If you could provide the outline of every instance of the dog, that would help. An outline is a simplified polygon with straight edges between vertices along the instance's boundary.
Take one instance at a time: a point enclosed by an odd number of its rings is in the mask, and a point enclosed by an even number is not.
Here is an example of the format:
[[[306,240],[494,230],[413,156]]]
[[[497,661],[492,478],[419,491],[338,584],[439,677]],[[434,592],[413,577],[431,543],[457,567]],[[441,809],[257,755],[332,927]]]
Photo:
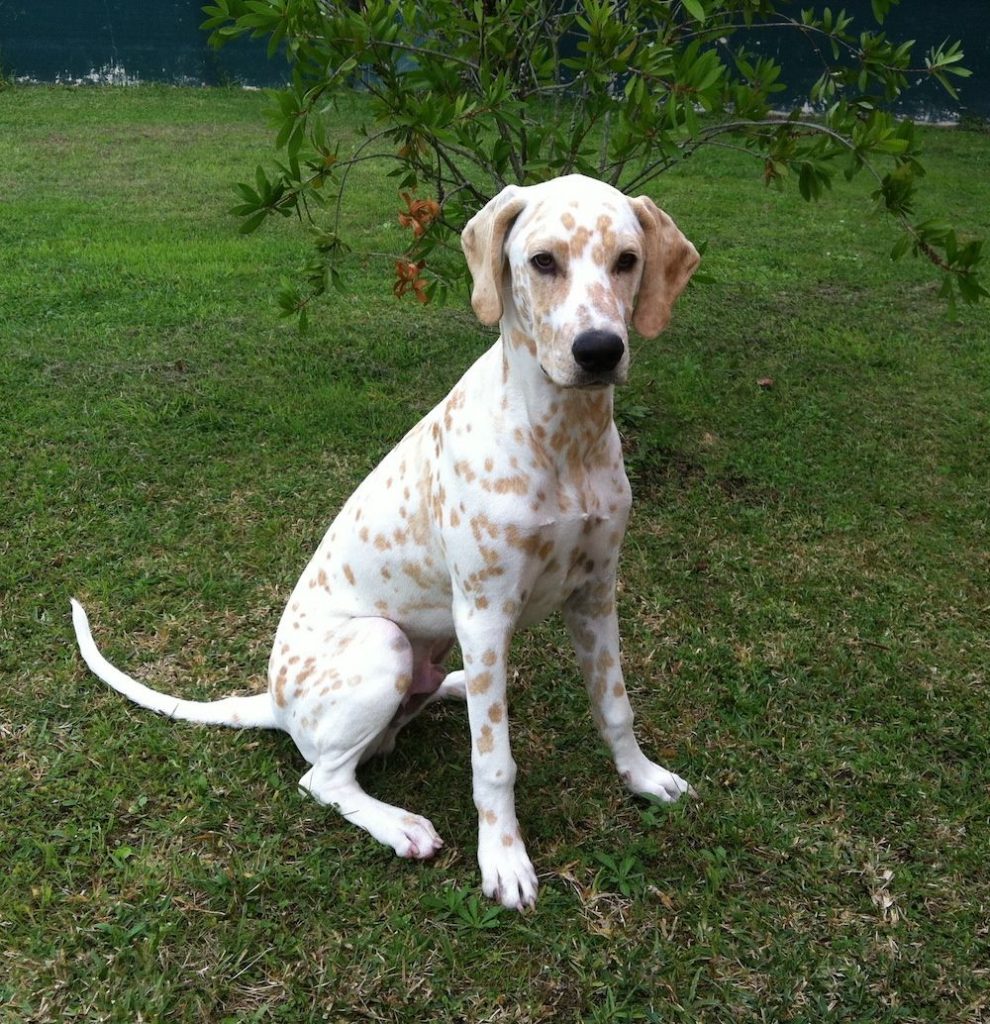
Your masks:
[[[613,413],[613,388],[627,380],[630,324],[647,340],[664,330],[674,302],[699,264],[699,254],[670,218],[647,197],[628,198],[610,185],[574,174],[530,186],[507,186],[467,223],[460,239],[472,278],[471,304],[483,325],[501,324],[501,337],[468,370],[444,400],[411,429],[343,505],[293,591],[274,638],[267,693],[200,703],[166,696],[128,677],[107,662],[95,646],[84,610],[72,599],[74,628],[83,658],[94,673],[136,703],[173,718],[236,727],[276,728],[288,733],[310,766],[299,787],[406,858],[431,858],[443,845],[430,820],[368,796],[355,779],[359,762],[393,748],[397,732],[435,698],[465,698],[471,737],[473,794],[479,817],[478,852],[483,892],[511,909],[534,905],[538,881],[519,828],[514,799],[516,768],[510,750],[506,685],[512,634],[560,609],[573,642],[597,725],[630,791],[666,803],[693,791],[683,779],[648,759],[638,745],[620,663],[615,591],[617,562],[632,499]],[[464,667],[447,673],[443,662],[456,641]]]

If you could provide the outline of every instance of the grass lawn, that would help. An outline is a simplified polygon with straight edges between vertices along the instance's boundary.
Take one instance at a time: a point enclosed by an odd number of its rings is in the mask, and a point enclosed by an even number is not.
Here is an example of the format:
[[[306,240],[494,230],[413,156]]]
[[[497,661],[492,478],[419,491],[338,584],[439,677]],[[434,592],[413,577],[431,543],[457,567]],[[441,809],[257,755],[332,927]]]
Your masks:
[[[554,621],[517,640],[511,695],[520,820],[543,885],[535,913],[503,913],[480,899],[465,709],[441,706],[412,725],[389,760],[364,771],[371,792],[431,817],[448,844],[435,863],[407,864],[295,790],[304,765],[287,736],[173,724],[130,705],[86,672],[73,646],[68,597],[78,595],[109,658],[141,677],[192,698],[262,687],[270,639],[288,592],[339,505],[356,483],[492,340],[461,300],[439,309],[393,299],[388,263],[355,267],[350,291],[314,311],[307,336],[277,317],[269,292],[306,255],[304,235],[289,221],[240,237],[227,183],[274,159],[258,93],[162,89],[37,89],[0,91],[0,892],[0,1021],[761,1021],[982,1022],[990,1019],[990,306],[946,317],[926,267],[886,260],[895,235],[844,182],[818,207],[762,186],[758,167],[731,151],[704,153],[659,183],[654,194],[692,239],[710,241],[706,266],[716,283],[690,288],[665,335],[637,346],[631,382],[617,397],[636,503],[623,558],[620,607],[627,675],[644,747],[694,784],[702,799],[667,810],[628,797],[596,738],[562,627]],[[990,235],[990,135],[937,129],[928,132],[928,211]],[[390,184],[367,170],[352,228],[384,252],[402,245]]]

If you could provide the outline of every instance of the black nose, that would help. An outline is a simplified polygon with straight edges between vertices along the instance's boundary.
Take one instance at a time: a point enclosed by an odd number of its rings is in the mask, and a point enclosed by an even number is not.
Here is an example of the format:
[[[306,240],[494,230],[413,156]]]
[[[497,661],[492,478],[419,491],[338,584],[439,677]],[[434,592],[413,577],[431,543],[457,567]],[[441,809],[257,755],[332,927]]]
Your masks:
[[[587,330],[578,335],[572,344],[572,353],[575,360],[581,368],[590,373],[601,373],[613,370],[622,358],[625,346],[622,338],[615,333],[599,330]]]

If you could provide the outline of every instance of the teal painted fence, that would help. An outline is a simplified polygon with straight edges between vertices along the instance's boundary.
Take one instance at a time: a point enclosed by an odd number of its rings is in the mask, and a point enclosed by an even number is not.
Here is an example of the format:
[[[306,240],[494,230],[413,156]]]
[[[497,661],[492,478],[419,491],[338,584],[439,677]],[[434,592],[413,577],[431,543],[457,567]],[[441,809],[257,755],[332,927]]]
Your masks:
[[[285,81],[286,65],[280,57],[268,61],[263,44],[239,40],[218,52],[210,49],[200,28],[202,0],[156,0],[147,4],[131,0],[0,0],[0,68],[5,74],[39,80],[69,82],[142,80],[213,84],[231,82],[263,86]],[[894,39],[916,39],[915,61],[922,62],[925,49],[948,38],[962,39],[973,78],[960,81],[961,103],[955,104],[939,89],[927,85],[908,100],[908,112],[939,117],[959,112],[990,118],[990,0],[905,0],[889,14],[885,28]],[[788,80],[799,86],[811,83],[819,74],[812,52],[790,33],[764,33],[751,41],[792,68],[801,66],[805,78],[790,71]],[[864,27],[871,22],[869,0],[832,0],[833,9],[843,7]]]

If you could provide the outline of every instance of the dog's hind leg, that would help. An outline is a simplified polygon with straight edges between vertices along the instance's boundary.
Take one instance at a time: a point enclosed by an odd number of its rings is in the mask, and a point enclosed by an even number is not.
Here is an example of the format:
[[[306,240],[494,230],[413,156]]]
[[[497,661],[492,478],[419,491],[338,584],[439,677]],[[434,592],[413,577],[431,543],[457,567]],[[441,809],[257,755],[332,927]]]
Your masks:
[[[374,756],[387,755],[393,752],[399,732],[437,700],[466,700],[466,690],[463,670],[457,670],[445,675],[439,685],[431,692],[415,694],[405,701],[385,731],[364,752],[361,758],[361,764]]]
[[[427,819],[373,798],[360,787],[355,776],[358,758],[357,753],[343,764],[330,757],[322,757],[300,780],[300,788],[308,792],[320,803],[334,807],[345,819],[364,829],[380,842],[393,848],[398,855],[405,858],[426,859],[434,855],[443,845],[431,822]]]
[[[283,724],[311,766],[298,785],[322,804],[333,806],[346,818],[404,857],[427,859],[443,845],[429,820],[373,798],[362,790],[356,778],[356,769],[366,751],[374,748],[396,717],[413,683],[413,647],[400,628],[388,620],[370,617],[338,621],[317,639],[313,633],[302,636],[296,630],[291,641],[275,644],[278,652],[270,666],[272,697]]]

